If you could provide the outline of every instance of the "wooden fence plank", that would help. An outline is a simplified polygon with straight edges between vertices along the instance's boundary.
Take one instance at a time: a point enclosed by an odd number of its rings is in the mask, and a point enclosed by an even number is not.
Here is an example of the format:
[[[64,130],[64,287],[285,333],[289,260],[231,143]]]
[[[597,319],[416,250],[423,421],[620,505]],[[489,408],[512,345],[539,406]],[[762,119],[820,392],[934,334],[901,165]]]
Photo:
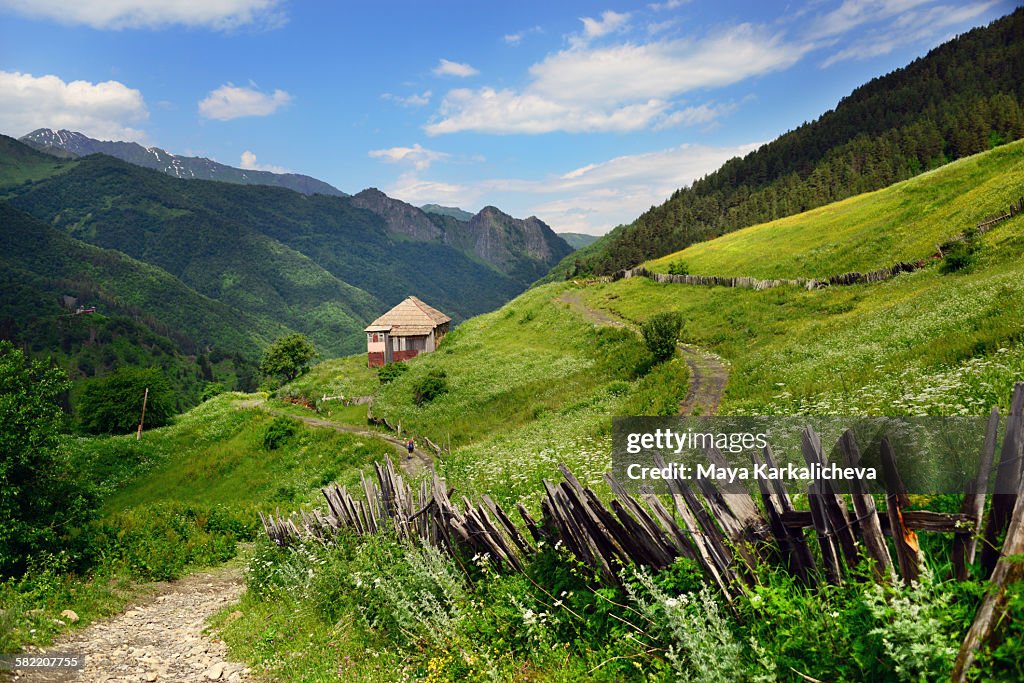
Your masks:
[[[1024,383],[1018,383],[1014,390],[1000,457],[1000,462],[996,473],[995,488],[990,506],[989,517],[985,530],[981,558],[982,576],[986,578],[992,573],[999,556],[998,538],[1007,527],[1011,514],[1016,502],[1017,485],[1021,478],[1021,440],[1024,434],[1021,423],[1021,417],[1024,413]]]
[[[957,683],[967,680],[969,672],[974,663],[977,650],[993,636],[995,630],[1005,615],[1007,597],[1006,592],[1008,584],[1024,579],[1024,563],[1013,558],[1024,553],[1024,481],[1019,481],[1015,506],[1010,521],[1005,542],[1000,553],[999,559],[990,579],[990,588],[983,599],[970,629],[965,637],[955,663],[952,680]]]
[[[819,480],[817,490],[821,496],[820,501],[826,530],[834,537],[837,546],[848,567],[854,567],[860,561],[860,555],[852,528],[846,504],[830,480]],[[806,463],[810,466],[816,464],[823,468],[827,465],[828,461],[822,449],[819,436],[811,427],[807,427],[802,436],[802,450]]]
[[[919,577],[921,561],[916,533],[905,526],[902,511],[910,503],[896,465],[895,455],[887,438],[883,437],[880,444],[881,461],[886,489],[887,514],[891,528],[901,576],[905,584],[909,585]]]
[[[850,493],[856,516],[856,521],[869,556],[874,562],[873,570],[876,580],[880,582],[895,582],[896,577],[886,541],[882,531],[873,496],[869,493],[864,481],[855,478],[849,481]],[[839,449],[842,456],[844,466],[850,468],[856,467],[860,464],[861,456],[852,430],[847,429],[839,440]]]
[[[985,438],[980,455],[978,472],[976,478],[968,483],[961,508],[961,513],[970,516],[974,523],[974,529],[980,529],[987,495],[989,475],[994,456],[1000,418],[998,408],[993,406],[987,426]],[[977,534],[958,534],[954,539],[951,559],[953,566],[954,576],[959,580],[967,580],[969,576],[969,567],[974,561],[977,543]]]

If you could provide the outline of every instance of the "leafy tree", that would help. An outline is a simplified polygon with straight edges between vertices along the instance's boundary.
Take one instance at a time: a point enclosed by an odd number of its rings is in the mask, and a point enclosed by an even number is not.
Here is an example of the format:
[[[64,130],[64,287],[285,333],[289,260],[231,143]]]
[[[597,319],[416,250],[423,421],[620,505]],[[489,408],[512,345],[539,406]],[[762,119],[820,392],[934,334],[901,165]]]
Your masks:
[[[663,312],[653,316],[642,325],[641,330],[646,346],[657,362],[663,362],[673,357],[676,349],[676,344],[682,328],[682,318],[680,314],[673,312]]]
[[[42,362],[27,359],[21,351],[8,342],[0,342],[0,577],[16,574],[24,569],[30,556],[41,551],[56,550],[61,546],[62,534],[77,522],[84,519],[93,506],[92,498],[72,473],[69,459],[60,440],[63,415],[58,403],[59,396],[71,386],[63,372]]]
[[[413,399],[416,405],[420,406],[433,400],[437,397],[449,391],[446,371],[439,369],[433,369],[426,376],[413,383]]]
[[[310,363],[317,355],[316,349],[306,336],[300,333],[296,333],[278,339],[265,351],[260,364],[260,371],[266,376],[279,378],[286,382],[291,381],[307,371]]]
[[[145,393],[148,388],[148,397],[146,401],[145,428],[164,426],[174,414],[174,393],[166,377],[159,368],[128,368],[120,369],[108,376],[91,380],[86,385],[79,400],[78,411],[80,424],[88,432],[99,434],[105,433],[118,434],[128,433],[136,429],[140,419]]]

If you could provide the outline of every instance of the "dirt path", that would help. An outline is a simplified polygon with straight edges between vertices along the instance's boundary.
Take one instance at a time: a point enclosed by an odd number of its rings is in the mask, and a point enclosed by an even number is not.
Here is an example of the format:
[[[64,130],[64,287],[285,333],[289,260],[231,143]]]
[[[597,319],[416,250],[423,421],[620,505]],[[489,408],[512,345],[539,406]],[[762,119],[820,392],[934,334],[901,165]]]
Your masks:
[[[691,345],[679,343],[677,348],[690,369],[690,380],[687,394],[679,408],[679,415],[713,415],[717,414],[728,379],[728,366],[720,357]],[[578,293],[566,292],[559,297],[559,301],[568,304],[576,311],[597,324],[628,328],[637,331],[636,326],[626,321],[612,317],[608,312],[588,307]]]
[[[124,613],[90,625],[81,631],[63,638],[44,651],[55,654],[79,654],[85,656],[85,667],[79,671],[15,672],[10,680],[29,682],[84,681],[99,683],[129,681],[205,682],[214,680],[236,682],[254,680],[244,664],[226,662],[226,644],[204,632],[207,619],[217,611],[239,599],[244,587],[241,567],[234,566],[195,574],[173,582],[156,584],[154,592],[142,602],[131,606]],[[29,656],[46,656],[43,652],[25,652]]]
[[[397,462],[409,475],[415,476],[433,465],[433,458],[417,446],[410,455],[406,447],[407,441],[381,432],[366,430],[350,425],[345,425],[314,417],[299,416],[268,408],[264,409],[269,413],[275,415],[283,415],[300,420],[309,425],[316,427],[332,429],[336,431],[349,433],[382,439],[392,444],[397,450],[399,456]]]
[[[416,476],[433,465],[433,459],[430,454],[416,447],[412,454],[408,453],[406,445],[407,441],[385,433],[364,429],[351,425],[346,425],[311,416],[301,416],[267,407],[263,399],[249,399],[238,402],[238,406],[243,408],[260,407],[266,412],[272,415],[294,418],[314,427],[332,429],[336,431],[383,439],[395,446],[398,456],[395,461],[409,475]]]

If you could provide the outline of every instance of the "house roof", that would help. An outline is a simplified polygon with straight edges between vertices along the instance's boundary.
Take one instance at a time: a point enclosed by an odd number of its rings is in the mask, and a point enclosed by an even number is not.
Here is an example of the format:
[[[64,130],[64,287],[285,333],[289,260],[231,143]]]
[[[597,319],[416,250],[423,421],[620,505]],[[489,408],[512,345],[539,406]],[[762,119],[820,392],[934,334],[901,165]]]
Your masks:
[[[368,332],[381,331],[389,331],[394,336],[415,336],[426,335],[440,325],[450,322],[452,318],[425,303],[416,297],[409,296],[386,313],[375,320],[364,330]]]

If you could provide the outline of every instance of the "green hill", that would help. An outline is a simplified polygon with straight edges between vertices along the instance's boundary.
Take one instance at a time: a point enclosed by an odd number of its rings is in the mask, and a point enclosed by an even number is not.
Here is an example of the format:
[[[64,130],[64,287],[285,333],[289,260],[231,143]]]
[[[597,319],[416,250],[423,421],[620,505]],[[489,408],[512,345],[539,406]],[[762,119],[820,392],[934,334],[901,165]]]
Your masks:
[[[1001,213],[1024,195],[1024,141],[1018,141],[985,153],[962,159],[917,177],[871,193],[861,195],[797,215],[742,229],[649,262],[645,266],[656,272],[667,272],[670,264],[681,261],[687,265],[691,274],[774,278],[821,277],[853,271],[865,272],[885,267],[900,261],[912,262],[927,258],[943,243],[994,214]]]
[[[734,230],[788,216],[913,177],[922,172],[1024,136],[1024,8],[1012,14],[954,39],[905,67],[863,85],[837,104],[836,108],[740,158],[731,159],[718,170],[680,190],[586,254],[572,254],[549,273],[548,281],[585,273],[607,274]]]

